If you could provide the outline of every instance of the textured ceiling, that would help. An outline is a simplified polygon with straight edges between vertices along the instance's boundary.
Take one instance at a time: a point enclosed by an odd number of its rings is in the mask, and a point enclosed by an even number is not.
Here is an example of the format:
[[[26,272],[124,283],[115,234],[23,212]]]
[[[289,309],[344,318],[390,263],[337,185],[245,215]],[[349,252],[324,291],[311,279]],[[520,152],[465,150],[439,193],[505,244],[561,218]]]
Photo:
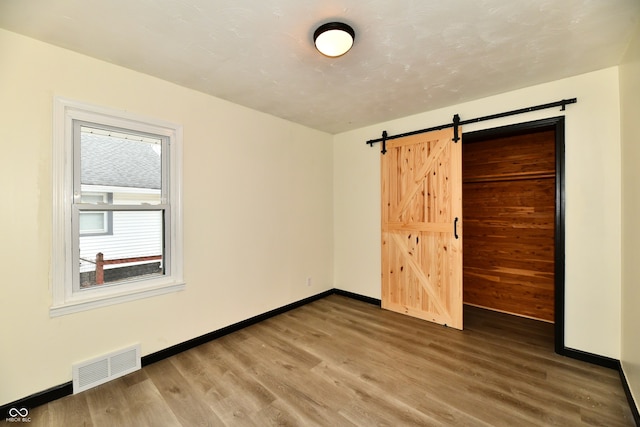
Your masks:
[[[138,71],[330,133],[335,133],[511,90],[617,65],[640,18],[640,0],[232,0],[0,0],[0,27]],[[339,19],[355,28],[356,40],[353,49],[343,57],[332,59],[320,55],[312,45],[312,33],[320,24]]]

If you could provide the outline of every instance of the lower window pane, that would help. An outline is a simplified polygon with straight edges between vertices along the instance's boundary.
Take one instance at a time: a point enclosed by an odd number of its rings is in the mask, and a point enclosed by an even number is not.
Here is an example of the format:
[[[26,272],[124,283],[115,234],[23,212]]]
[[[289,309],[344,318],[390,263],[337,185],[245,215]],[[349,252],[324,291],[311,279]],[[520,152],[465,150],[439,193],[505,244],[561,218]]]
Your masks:
[[[159,210],[148,211],[112,211],[113,223],[113,233],[108,235],[84,236],[79,237],[80,258],[79,281],[81,290],[98,286],[123,284],[130,281],[156,277],[164,274],[163,233],[163,212]]]
[[[87,234],[94,233],[92,234],[105,233],[108,231],[106,227],[106,212],[97,211],[99,212],[82,212],[79,217],[80,234]]]

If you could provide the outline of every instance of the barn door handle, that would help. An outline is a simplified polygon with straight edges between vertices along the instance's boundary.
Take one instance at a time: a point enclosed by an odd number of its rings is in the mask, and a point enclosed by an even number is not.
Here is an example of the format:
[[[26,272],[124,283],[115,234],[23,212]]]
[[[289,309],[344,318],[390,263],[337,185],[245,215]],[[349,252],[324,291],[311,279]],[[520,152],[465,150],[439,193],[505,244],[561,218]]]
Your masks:
[[[455,239],[459,239],[459,235],[457,233],[457,224],[459,220],[459,219],[457,216],[454,220],[454,235]]]

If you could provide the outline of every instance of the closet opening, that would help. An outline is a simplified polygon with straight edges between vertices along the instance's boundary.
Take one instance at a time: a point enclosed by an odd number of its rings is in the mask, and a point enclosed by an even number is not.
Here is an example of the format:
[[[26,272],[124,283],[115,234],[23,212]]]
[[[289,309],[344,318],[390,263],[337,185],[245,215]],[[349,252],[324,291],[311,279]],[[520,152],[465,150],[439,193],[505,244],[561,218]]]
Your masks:
[[[462,134],[462,177],[464,237],[463,242],[463,304],[535,319],[554,324],[554,344],[556,353],[562,353],[564,345],[564,116]]]

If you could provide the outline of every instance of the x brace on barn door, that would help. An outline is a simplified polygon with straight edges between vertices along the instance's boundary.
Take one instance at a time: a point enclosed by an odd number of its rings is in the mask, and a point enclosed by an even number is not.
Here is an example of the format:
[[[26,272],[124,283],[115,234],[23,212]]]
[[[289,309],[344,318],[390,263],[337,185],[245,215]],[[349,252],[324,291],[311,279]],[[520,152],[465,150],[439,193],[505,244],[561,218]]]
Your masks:
[[[386,147],[386,141],[393,139],[439,130],[451,127],[454,127],[454,133],[453,142],[459,142],[458,126],[462,125],[495,119],[524,113],[561,106],[561,111],[565,110],[566,105],[577,103],[577,98],[571,98],[558,101],[510,111],[461,121],[458,113],[454,115],[452,123],[442,125],[391,136],[388,136],[386,131],[381,132],[383,137],[365,142],[372,147],[375,143],[382,142],[382,147],[381,152],[383,155],[387,152]]]

